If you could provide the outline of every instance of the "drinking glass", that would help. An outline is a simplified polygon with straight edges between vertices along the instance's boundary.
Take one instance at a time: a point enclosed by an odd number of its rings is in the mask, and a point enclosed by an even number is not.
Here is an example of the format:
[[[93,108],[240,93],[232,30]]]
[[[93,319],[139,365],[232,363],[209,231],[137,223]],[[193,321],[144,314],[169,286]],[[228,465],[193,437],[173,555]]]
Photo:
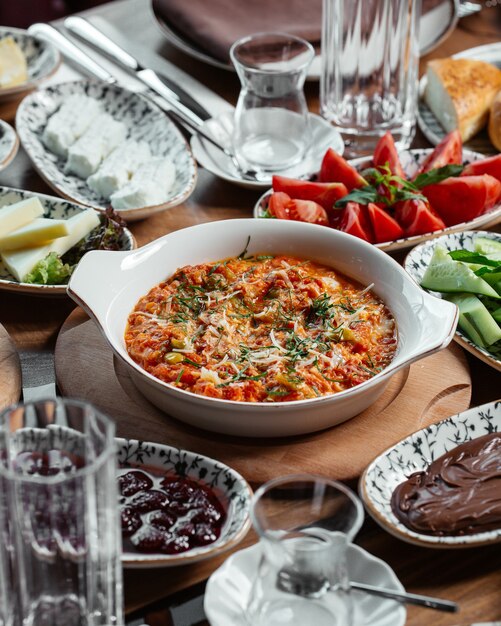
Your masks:
[[[372,154],[378,139],[390,130],[399,149],[408,148],[414,136],[418,93],[419,21],[422,0],[323,0],[322,35],[322,68],[320,82],[320,107],[322,116],[331,122],[341,133],[346,145],[345,154],[351,157]]]
[[[241,89],[234,117],[233,148],[237,160],[243,171],[252,169],[261,174],[269,174],[289,167],[301,161],[309,146],[311,139],[307,105],[303,90],[308,68],[315,54],[312,46],[303,39],[280,32],[263,32],[243,38],[234,43],[230,51],[231,58],[241,82]]]
[[[123,625],[121,555],[121,545],[117,501],[115,442],[115,425],[90,405],[78,401],[58,399],[34,402],[9,408],[0,415],[0,622],[4,626],[116,626]]]
[[[363,508],[357,497],[346,487],[338,482],[314,475],[293,475],[269,481],[255,493],[251,514],[252,521],[260,539],[261,556],[256,577],[251,590],[247,611],[248,622],[252,626],[303,626],[308,623],[317,626],[351,626],[353,622],[353,609],[345,558],[347,546],[361,526],[363,519]]]

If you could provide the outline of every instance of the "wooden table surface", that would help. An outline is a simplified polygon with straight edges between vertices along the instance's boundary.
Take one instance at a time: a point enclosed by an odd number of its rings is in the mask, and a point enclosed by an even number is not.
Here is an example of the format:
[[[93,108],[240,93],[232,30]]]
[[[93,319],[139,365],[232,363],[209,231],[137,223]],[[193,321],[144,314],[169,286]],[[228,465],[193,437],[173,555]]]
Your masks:
[[[456,616],[409,607],[407,624],[411,626],[422,625],[427,619],[437,626],[463,625],[481,621],[501,620],[501,545],[479,549],[444,551],[419,548],[405,544],[382,531],[371,522],[367,520],[356,542],[372,553],[389,563],[408,591],[446,597],[460,602],[461,612]],[[239,84],[235,75],[203,64],[182,54],[166,42],[152,16],[148,0],[122,0],[88,11],[86,16],[108,20],[134,45],[142,45],[166,58],[233,104],[238,96]],[[179,228],[207,221],[251,216],[251,209],[259,194],[239,188],[216,178],[206,171],[200,170],[196,190],[185,204],[131,226],[139,246]],[[39,349],[53,347],[59,329],[74,306],[67,298],[34,298],[0,291],[0,321],[20,348]],[[167,570],[125,572],[125,602],[129,612],[184,589],[206,578],[221,563],[221,559],[194,566]],[[431,53],[422,59],[421,70],[428,59],[446,56],[470,47],[496,42],[501,39],[501,4],[495,2],[485,2],[486,8],[481,13],[461,20],[452,35]],[[21,148],[13,163],[0,174],[0,184],[45,193],[52,192],[36,173]],[[473,383],[472,406],[500,398],[500,374],[468,354]],[[318,112],[318,83],[307,83],[306,91],[311,111]],[[17,103],[0,104],[0,117],[13,122]],[[151,625],[166,623],[165,613],[155,610],[146,614]],[[419,131],[413,145],[417,147],[429,147]],[[254,536],[250,533],[244,544],[254,542]]]

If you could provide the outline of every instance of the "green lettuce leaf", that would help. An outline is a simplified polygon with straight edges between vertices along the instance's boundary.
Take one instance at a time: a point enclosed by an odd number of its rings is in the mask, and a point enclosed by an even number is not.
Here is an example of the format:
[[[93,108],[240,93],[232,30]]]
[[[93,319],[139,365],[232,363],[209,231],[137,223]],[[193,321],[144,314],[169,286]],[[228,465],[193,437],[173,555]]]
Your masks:
[[[51,252],[35,266],[31,272],[25,277],[23,282],[41,284],[65,284],[72,273],[73,267],[62,262],[60,257],[55,252]]]

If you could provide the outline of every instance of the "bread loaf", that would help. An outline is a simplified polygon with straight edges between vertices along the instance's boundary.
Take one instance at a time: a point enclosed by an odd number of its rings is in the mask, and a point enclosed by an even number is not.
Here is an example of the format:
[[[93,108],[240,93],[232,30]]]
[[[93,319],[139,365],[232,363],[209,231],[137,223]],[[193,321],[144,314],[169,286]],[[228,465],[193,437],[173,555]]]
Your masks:
[[[497,150],[501,151],[501,89],[496,95],[491,106],[488,128],[488,132],[490,140]]]
[[[424,99],[445,130],[450,132],[458,127],[463,141],[467,141],[484,127],[487,123],[490,108],[496,94],[501,88],[501,70],[486,62],[463,58],[456,59],[450,58],[429,61],[427,71],[427,82]]]

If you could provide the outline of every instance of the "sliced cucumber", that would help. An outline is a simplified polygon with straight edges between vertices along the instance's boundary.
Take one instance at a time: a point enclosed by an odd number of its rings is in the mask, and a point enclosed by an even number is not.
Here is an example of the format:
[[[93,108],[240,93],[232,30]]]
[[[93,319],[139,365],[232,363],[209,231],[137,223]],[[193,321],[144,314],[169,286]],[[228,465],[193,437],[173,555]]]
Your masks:
[[[480,253],[486,256],[488,256],[494,260],[501,260],[501,242],[494,239],[487,238],[481,237],[476,237],[474,243],[475,251]]]
[[[459,309],[459,325],[462,330],[467,333],[476,344],[483,347],[487,347],[495,343],[501,339],[501,328],[485,306],[476,296],[463,293],[455,295],[447,295],[446,298],[457,305]]]
[[[424,288],[444,293],[467,292],[480,294],[495,298],[501,298],[501,296],[484,280],[480,277],[476,276],[467,264],[457,261],[452,260],[444,249],[437,245],[429,265],[422,279],[421,284]]]

